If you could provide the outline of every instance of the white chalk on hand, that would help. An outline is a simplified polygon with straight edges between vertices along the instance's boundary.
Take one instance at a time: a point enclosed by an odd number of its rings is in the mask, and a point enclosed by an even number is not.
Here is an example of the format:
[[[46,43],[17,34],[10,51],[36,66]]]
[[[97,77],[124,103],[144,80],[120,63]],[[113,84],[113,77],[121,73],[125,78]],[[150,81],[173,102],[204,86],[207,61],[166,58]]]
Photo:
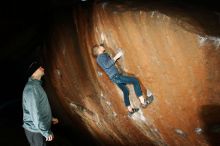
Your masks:
[[[124,52],[120,51],[116,54],[120,54],[118,55],[121,56],[124,54],[122,53]]]

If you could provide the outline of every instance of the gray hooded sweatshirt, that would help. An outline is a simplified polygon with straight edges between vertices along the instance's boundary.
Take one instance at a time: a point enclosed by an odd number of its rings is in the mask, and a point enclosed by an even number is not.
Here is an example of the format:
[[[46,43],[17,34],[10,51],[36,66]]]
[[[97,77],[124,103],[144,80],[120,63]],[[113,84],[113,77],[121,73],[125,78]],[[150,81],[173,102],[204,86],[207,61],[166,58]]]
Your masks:
[[[39,80],[33,79],[30,77],[27,82],[23,91],[23,102],[22,100],[23,108],[23,128],[31,132],[41,133],[45,138],[52,134],[51,129],[50,131],[51,125],[52,115],[50,105],[46,94],[44,90],[41,85],[41,81]]]

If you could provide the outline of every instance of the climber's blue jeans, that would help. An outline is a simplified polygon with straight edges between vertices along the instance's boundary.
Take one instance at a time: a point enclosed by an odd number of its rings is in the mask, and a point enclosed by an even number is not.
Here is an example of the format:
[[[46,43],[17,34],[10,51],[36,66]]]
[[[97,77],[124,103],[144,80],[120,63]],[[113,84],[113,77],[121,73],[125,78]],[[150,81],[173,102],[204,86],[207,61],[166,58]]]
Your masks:
[[[124,96],[124,100],[125,106],[130,106],[129,93],[129,91],[126,85],[127,84],[133,84],[135,93],[137,97],[143,96],[142,95],[142,93],[140,85],[138,79],[134,77],[121,75],[122,74],[118,74],[114,75],[111,79],[114,83],[116,83],[119,88],[123,91]]]

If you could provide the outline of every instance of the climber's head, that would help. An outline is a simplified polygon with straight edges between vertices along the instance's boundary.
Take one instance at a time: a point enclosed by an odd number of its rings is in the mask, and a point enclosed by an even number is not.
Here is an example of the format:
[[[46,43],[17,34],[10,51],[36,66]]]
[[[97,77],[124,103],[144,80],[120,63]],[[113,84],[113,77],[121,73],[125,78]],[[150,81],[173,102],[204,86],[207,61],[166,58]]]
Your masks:
[[[106,48],[102,45],[104,44],[99,44],[101,45],[95,45],[92,50],[93,51],[93,55],[96,56],[100,55],[100,54],[104,53],[105,49]]]

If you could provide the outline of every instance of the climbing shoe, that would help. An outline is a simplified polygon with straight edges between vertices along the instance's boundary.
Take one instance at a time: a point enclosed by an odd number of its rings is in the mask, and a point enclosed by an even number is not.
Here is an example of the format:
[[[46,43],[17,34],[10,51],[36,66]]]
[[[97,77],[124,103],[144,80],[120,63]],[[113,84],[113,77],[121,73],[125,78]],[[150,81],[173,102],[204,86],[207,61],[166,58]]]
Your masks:
[[[141,107],[144,108],[146,108],[151,102],[152,104],[152,100],[153,102],[154,96],[152,95],[150,96],[144,100],[144,103],[141,103]]]
[[[131,109],[133,110],[128,112],[128,116],[131,117],[134,113],[139,111],[139,108],[133,108]]]

